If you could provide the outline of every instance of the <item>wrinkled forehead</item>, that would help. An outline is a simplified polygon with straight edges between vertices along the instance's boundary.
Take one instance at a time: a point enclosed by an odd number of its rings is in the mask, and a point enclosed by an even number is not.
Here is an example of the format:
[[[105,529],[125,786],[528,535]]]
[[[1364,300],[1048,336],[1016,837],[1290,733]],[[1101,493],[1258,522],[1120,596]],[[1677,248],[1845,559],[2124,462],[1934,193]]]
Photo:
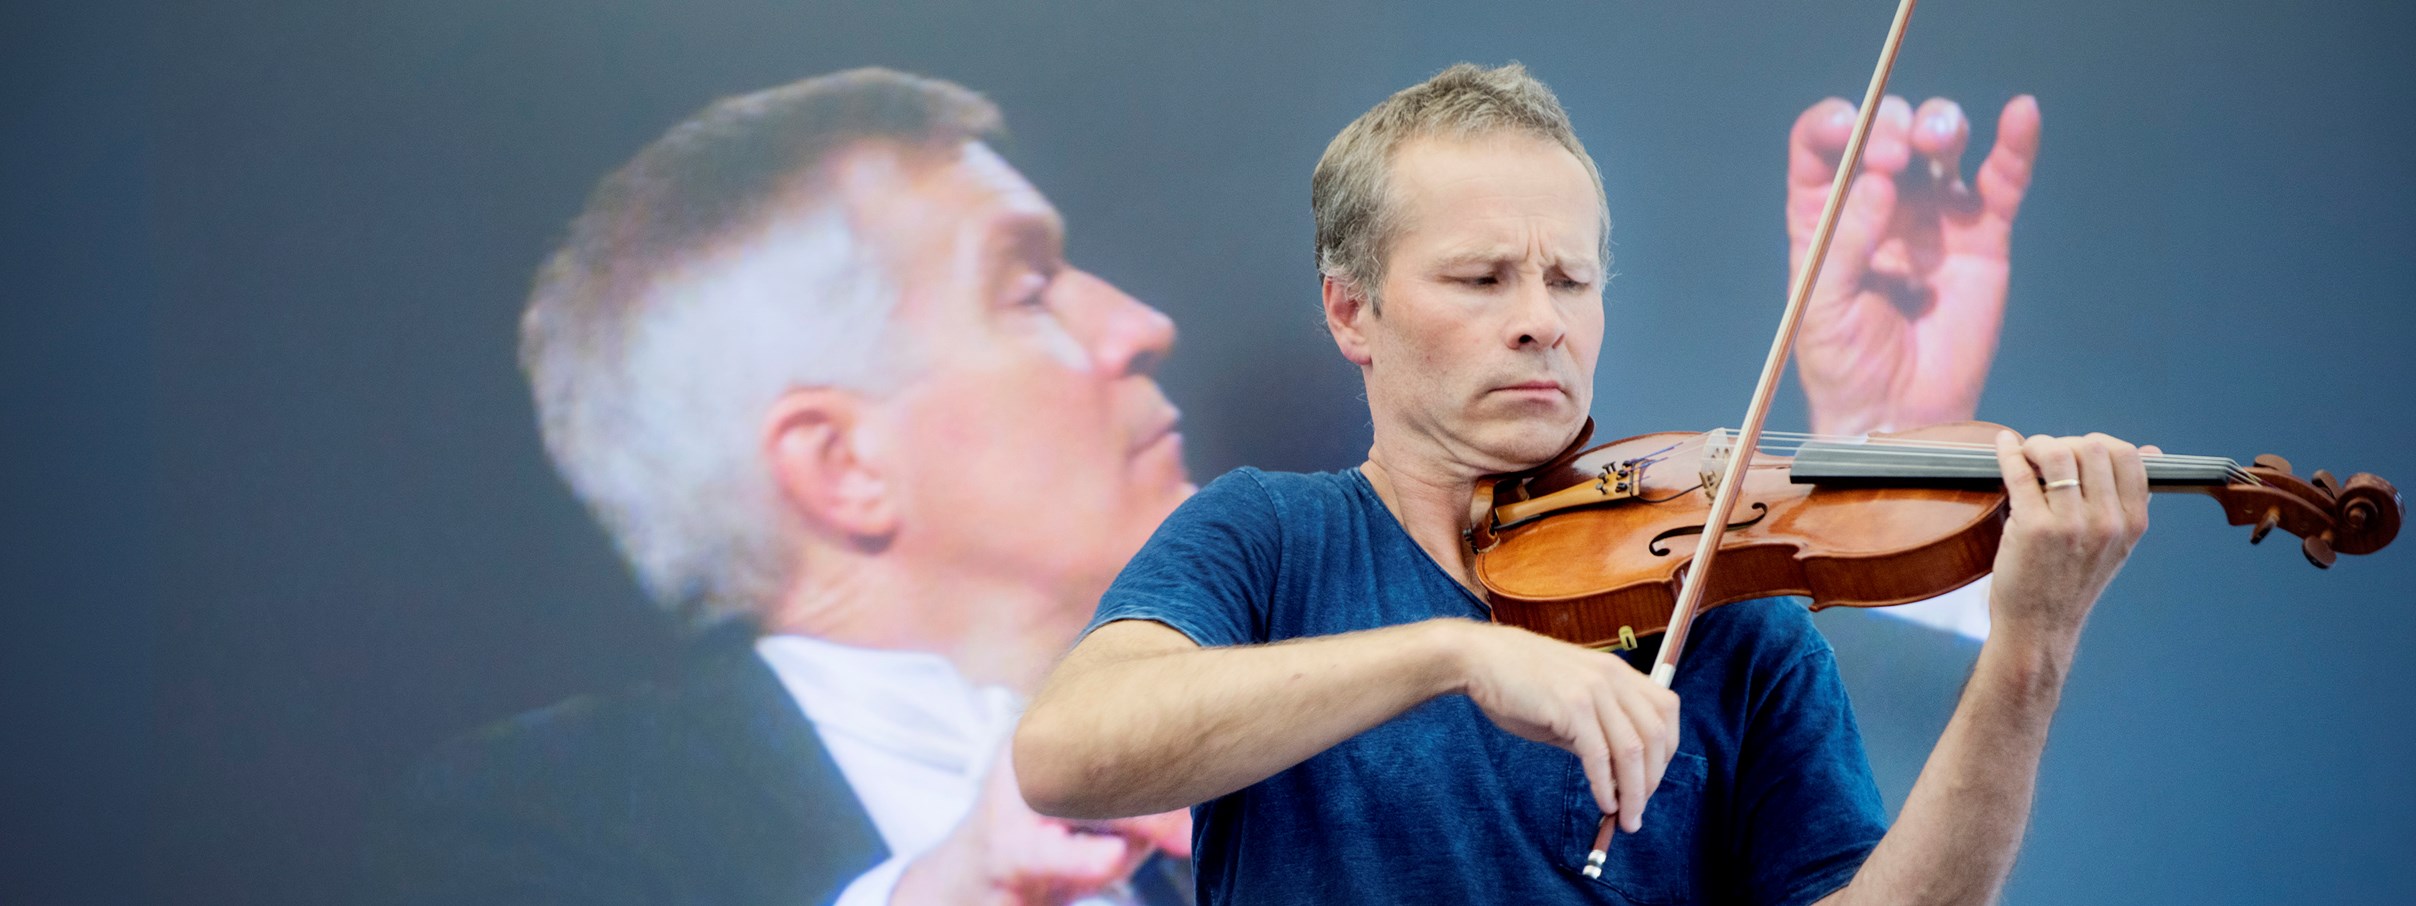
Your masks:
[[[1471,138],[1421,138],[1395,150],[1388,185],[1396,215],[1393,253],[1408,251],[1424,259],[1454,262],[1541,254],[1560,265],[1599,268],[1608,216],[1591,174],[1576,156],[1555,142],[1518,133],[1498,133]]]

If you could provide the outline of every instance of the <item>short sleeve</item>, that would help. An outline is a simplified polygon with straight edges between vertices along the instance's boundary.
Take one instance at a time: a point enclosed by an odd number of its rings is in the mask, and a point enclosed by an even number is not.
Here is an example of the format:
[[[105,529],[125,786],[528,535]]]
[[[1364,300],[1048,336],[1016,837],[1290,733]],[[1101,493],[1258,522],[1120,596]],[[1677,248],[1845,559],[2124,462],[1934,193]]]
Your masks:
[[[1847,885],[1887,830],[1885,809],[1869,767],[1850,702],[1830,648],[1822,644],[1795,657],[1768,685],[1747,727],[1736,784],[1745,837],[1742,841],[1754,902],[1784,906],[1809,904]]]
[[[1127,565],[1102,598],[1089,630],[1118,620],[1151,620],[1171,627],[1205,648],[1268,642],[1267,615],[1280,558],[1281,529],[1275,504],[1253,470],[1243,469],[1223,475],[1183,503],[1158,529]]]

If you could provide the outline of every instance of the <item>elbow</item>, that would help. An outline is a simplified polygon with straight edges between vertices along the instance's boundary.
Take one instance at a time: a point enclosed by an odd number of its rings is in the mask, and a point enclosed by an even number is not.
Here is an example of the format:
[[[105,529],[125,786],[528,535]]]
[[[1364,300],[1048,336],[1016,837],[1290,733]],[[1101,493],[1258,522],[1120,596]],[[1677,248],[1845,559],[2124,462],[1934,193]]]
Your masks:
[[[1011,741],[1011,754],[1014,778],[1024,801],[1033,811],[1046,816],[1077,820],[1112,817],[1097,813],[1101,804],[1084,795],[1094,785],[1085,783],[1071,744],[1066,735],[1049,714],[1036,711],[1025,716],[1018,724]]]

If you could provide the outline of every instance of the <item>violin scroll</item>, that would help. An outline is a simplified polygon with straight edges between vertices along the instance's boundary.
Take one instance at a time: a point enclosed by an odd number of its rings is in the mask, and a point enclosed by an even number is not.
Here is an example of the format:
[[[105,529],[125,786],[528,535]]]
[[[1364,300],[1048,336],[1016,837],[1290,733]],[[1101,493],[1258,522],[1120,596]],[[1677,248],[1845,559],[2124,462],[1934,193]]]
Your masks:
[[[2255,458],[2239,480],[2205,489],[2224,507],[2230,525],[2251,525],[2250,543],[2260,543],[2276,526],[2302,539],[2302,553],[2318,568],[2329,568],[2339,554],[2365,555],[2381,549],[2395,538],[2404,516],[2404,504],[2392,484],[2371,473],[2355,473],[2344,483],[2323,469],[2304,480],[2292,472],[2289,461],[2268,453]]]

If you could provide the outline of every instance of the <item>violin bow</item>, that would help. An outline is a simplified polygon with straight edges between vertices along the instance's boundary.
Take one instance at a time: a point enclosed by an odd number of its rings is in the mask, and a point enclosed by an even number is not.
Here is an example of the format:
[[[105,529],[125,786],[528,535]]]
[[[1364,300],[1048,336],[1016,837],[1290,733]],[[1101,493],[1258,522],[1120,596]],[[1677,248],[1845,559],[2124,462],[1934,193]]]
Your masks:
[[[1690,626],[1704,595],[1705,580],[1741,494],[1747,465],[1758,446],[1767,412],[1783,374],[1810,295],[1821,270],[1848,192],[1853,182],[1916,0],[1900,1],[1817,224],[1804,266],[1795,276],[1784,313],[1742,423],[1734,453],[1725,464],[1695,555],[1686,569],[1665,636],[1650,676],[1663,689],[1671,686]],[[1617,825],[1612,815],[1603,816],[1583,874],[1590,878],[1599,877],[1607,856],[1607,848]]]

